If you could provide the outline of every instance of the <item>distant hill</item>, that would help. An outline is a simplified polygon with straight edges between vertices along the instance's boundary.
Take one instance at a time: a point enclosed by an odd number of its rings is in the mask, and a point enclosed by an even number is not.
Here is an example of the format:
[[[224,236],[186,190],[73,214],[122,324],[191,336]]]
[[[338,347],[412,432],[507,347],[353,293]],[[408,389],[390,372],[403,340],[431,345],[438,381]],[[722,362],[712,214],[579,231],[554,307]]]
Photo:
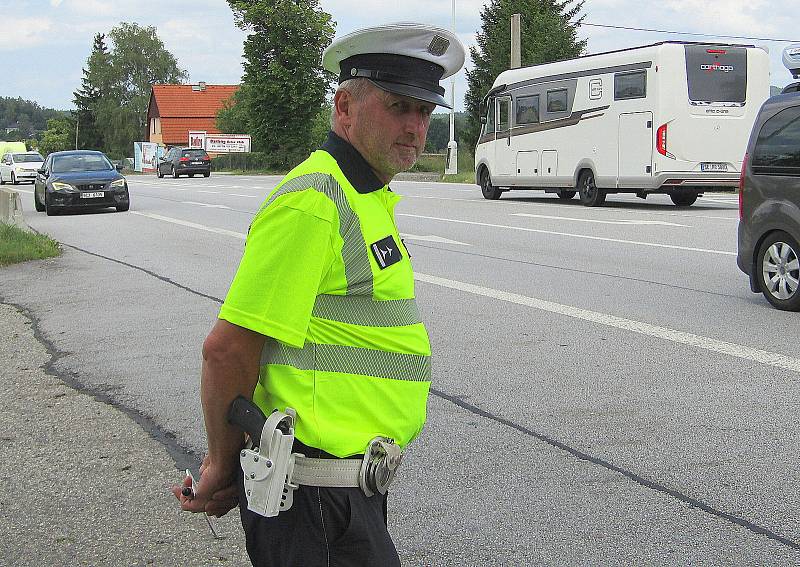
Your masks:
[[[46,129],[48,119],[69,115],[69,112],[41,107],[38,103],[20,98],[0,97],[0,139],[9,141],[29,138]]]

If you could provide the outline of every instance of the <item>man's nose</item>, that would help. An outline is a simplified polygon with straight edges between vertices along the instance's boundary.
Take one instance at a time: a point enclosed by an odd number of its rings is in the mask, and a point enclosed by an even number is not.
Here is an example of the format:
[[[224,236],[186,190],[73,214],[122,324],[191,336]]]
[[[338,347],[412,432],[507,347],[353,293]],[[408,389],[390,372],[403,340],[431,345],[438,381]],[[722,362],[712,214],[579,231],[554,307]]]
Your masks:
[[[426,112],[419,110],[415,110],[407,113],[406,122],[406,128],[408,132],[412,132],[418,135],[425,131],[428,120],[428,116]]]

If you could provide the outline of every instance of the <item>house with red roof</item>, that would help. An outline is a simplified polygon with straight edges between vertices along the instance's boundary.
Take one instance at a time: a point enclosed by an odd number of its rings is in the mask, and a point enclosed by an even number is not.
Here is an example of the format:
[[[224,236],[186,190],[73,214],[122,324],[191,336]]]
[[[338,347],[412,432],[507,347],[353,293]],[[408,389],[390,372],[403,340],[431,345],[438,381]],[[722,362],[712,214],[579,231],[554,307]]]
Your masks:
[[[211,85],[201,82],[196,85],[177,85],[173,84],[153,85],[148,106],[146,140],[166,146],[188,145],[188,131],[204,131],[210,134],[222,134],[216,127],[216,115],[230,97],[238,91],[239,85]]]

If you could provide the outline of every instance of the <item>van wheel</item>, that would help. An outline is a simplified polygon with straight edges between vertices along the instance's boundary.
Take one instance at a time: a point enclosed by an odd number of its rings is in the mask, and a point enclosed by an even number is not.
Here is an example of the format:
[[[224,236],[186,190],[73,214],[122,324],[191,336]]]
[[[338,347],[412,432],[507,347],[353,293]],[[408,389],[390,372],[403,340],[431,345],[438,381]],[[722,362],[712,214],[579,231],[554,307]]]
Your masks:
[[[669,194],[673,203],[677,206],[690,206],[695,203],[698,197],[697,193],[689,191],[676,191]]]
[[[490,200],[496,200],[500,198],[502,191],[492,185],[488,169],[483,168],[480,179],[481,183],[481,190],[484,198]]]
[[[164,175],[160,167],[156,167],[158,168],[156,170],[157,178],[163,178],[164,176]]]
[[[591,170],[585,170],[580,175],[578,183],[578,193],[582,205],[592,207],[601,205],[605,202],[606,192],[596,186],[594,176]]]
[[[11,175],[11,182],[13,185],[17,185],[19,183],[15,176],[15,174],[12,170]]]
[[[172,170],[172,176],[174,179],[178,179],[179,177],[179,175],[177,171],[173,165]]]
[[[575,196],[576,192],[577,191],[567,190],[559,190],[557,193],[559,199],[564,200],[570,200]]]
[[[5,183],[5,182],[2,176],[2,172],[0,172],[0,185],[4,185]]]
[[[800,261],[797,256],[800,252],[800,246],[795,238],[784,232],[778,231],[768,236],[760,246],[755,266],[759,287],[767,300],[778,309],[789,311],[800,311],[800,293],[797,289],[800,285]]]

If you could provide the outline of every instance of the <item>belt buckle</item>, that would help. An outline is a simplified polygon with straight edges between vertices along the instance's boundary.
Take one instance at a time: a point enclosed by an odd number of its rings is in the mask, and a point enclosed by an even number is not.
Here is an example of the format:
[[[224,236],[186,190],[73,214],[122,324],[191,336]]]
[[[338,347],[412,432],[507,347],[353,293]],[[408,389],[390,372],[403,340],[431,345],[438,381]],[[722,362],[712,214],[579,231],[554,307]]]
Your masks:
[[[359,475],[359,486],[368,498],[377,493],[386,494],[390,485],[394,479],[398,468],[402,460],[402,452],[400,448],[392,439],[384,437],[374,437],[366,448]]]

